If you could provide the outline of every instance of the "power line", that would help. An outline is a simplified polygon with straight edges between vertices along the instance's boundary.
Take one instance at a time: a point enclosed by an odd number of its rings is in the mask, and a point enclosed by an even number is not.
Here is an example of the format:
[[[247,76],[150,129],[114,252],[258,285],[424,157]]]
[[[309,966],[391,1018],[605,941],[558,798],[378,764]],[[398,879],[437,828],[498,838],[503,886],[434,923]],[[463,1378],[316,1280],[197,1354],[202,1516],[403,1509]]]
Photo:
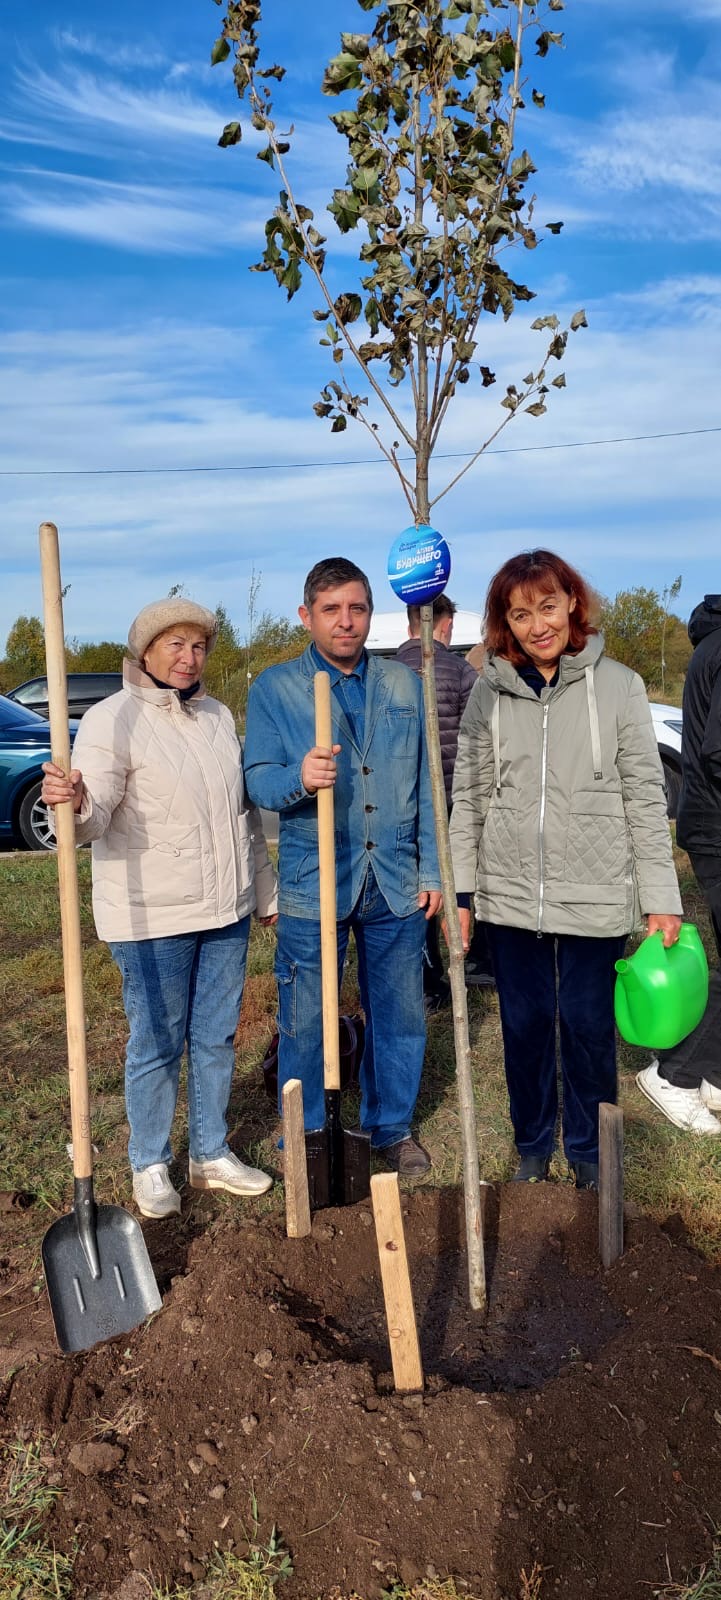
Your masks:
[[[83,476],[94,477],[160,475],[178,475],[296,471],[300,470],[382,465],[383,459],[380,454],[369,458],[352,458],[311,461],[291,461],[227,465],[200,465],[184,467],[155,466],[149,467],[96,469],[80,468],[50,469],[0,469],[0,477],[39,478],[53,476]],[[709,427],[649,434],[549,444],[490,449],[486,453],[490,456],[496,456],[606,447],[633,442],[651,442],[721,433],[721,425]],[[469,459],[476,455],[475,451],[434,453],[432,461]],[[414,461],[412,454],[396,457],[400,463]]]

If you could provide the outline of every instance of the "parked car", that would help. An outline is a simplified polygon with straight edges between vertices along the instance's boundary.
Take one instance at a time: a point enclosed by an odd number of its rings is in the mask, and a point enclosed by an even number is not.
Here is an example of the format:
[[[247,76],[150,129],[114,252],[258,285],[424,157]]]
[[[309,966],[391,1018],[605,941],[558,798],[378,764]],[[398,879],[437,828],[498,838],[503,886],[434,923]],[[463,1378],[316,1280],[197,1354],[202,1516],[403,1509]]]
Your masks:
[[[122,672],[86,673],[68,673],[67,680],[68,708],[71,717],[80,718],[91,706],[122,689]],[[7,698],[37,713],[47,719],[49,714],[47,677],[37,677],[27,681],[8,692]]]
[[[676,818],[681,785],[681,772],[682,713],[680,708],[659,703],[650,703],[655,732],[663,766],[666,785],[668,816],[672,818]]]
[[[0,694],[0,837],[23,841],[30,850],[54,850],[56,845],[53,815],[40,799],[43,763],[51,759],[48,722],[34,712]],[[71,741],[77,732],[78,722],[73,718],[70,723]]]

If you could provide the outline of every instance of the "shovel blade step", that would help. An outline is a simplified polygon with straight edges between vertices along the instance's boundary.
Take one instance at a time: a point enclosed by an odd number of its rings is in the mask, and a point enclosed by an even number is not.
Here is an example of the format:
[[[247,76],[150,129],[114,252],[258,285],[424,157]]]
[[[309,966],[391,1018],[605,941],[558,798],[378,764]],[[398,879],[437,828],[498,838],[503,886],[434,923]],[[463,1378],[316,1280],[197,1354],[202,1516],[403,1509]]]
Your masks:
[[[161,1306],[162,1302],[141,1228],[129,1212],[118,1206],[100,1205],[95,1209],[95,1235],[101,1275],[93,1276],[81,1238],[75,1212],[71,1212],[54,1223],[45,1235],[42,1247],[43,1265],[57,1339],[61,1349],[66,1353],[88,1349],[99,1342],[130,1332]]]
[[[330,1206],[353,1205],[369,1197],[370,1191],[370,1139],[367,1134],[345,1130],[335,1126],[326,1126],[321,1129],[308,1132],[305,1137],[309,1198],[311,1212]]]

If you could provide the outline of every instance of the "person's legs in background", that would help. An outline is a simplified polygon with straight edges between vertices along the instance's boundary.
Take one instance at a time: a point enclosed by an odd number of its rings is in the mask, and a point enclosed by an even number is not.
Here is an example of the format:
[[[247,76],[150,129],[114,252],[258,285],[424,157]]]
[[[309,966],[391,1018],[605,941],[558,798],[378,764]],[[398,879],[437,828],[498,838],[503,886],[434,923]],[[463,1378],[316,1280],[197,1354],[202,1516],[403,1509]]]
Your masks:
[[[467,987],[481,987],[490,988],[495,987],[495,978],[487,929],[487,925],[476,917],[474,924],[470,945],[464,963],[465,982]]]
[[[637,1074],[636,1084],[676,1127],[698,1134],[721,1135],[721,1122],[715,1113],[721,1113],[721,967],[717,966],[710,972],[708,1004],[704,1016],[695,1030],[671,1050],[658,1052],[649,1065]],[[693,852],[690,862],[708,903],[718,959],[721,963],[721,862],[718,856],[703,856]]]

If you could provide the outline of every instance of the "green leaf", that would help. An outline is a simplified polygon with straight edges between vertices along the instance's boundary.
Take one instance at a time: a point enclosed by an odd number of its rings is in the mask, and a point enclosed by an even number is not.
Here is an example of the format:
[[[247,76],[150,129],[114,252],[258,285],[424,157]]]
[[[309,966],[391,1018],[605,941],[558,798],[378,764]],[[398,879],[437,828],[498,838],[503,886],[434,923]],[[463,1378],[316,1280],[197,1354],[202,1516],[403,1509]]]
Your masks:
[[[566,380],[565,375],[562,373],[552,380],[551,386],[561,389],[566,387]]]
[[[491,369],[486,366],[480,366],[480,372],[482,379],[482,385],[484,388],[488,388],[496,382],[496,375]]]
[[[588,326],[585,310],[581,309],[573,314],[569,324],[571,331],[575,331],[580,328]]]
[[[356,58],[348,52],[342,52],[328,62],[321,87],[323,93],[329,95],[337,95],[348,90],[361,87],[363,81],[361,71]]]
[[[212,48],[210,57],[211,65],[219,64],[226,60],[230,54],[230,45],[228,41],[224,36],[220,36],[215,42]]]
[[[545,224],[547,231],[555,235],[560,234],[564,225],[561,221]]]
[[[345,416],[339,413],[334,419],[331,429],[331,433],[339,433],[346,430],[347,426],[347,420]]]
[[[268,164],[271,169],[274,169],[274,156],[272,146],[269,144],[255,154],[258,160]]]
[[[315,321],[323,322],[327,320],[330,314],[329,310],[319,310],[317,309],[312,311],[312,315]]]
[[[218,146],[224,148],[240,143],[242,136],[242,131],[240,123],[236,121],[226,125],[218,141]]]
[[[324,418],[332,414],[332,405],[326,402],[320,401],[314,404],[312,409],[317,416]]]
[[[525,407],[526,411],[533,416],[536,417],[546,414],[547,408],[544,403],[540,401]]]

